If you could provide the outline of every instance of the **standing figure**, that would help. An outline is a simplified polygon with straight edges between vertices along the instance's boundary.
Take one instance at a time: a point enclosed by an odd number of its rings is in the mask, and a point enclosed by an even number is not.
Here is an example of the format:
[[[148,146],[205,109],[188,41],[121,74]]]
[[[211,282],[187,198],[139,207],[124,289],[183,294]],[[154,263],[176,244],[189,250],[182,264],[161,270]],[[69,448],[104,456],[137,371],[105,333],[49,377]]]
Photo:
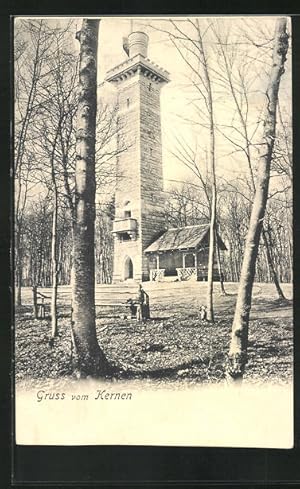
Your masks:
[[[206,322],[207,318],[207,310],[206,306],[202,305],[201,304],[200,311],[200,318],[201,320],[205,320]]]
[[[149,295],[143,289],[141,284],[139,284],[136,297],[133,299],[128,299],[128,301],[127,301],[130,305],[131,315],[132,319],[134,316],[140,322],[144,319],[149,319],[150,317],[149,299]]]
[[[143,319],[148,319],[149,317],[149,297],[147,293],[143,289],[141,284],[138,285],[138,290],[136,299],[137,309],[137,319],[140,323]]]

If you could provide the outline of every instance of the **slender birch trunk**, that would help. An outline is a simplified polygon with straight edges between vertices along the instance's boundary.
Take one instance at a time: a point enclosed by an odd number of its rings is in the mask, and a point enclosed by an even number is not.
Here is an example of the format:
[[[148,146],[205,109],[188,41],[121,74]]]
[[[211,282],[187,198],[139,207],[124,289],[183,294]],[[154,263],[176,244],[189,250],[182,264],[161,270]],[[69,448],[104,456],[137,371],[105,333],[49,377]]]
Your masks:
[[[16,271],[17,287],[16,302],[17,306],[21,306],[22,304],[22,294],[21,290],[22,284],[22,254],[21,245],[20,226],[17,219],[16,220],[16,234],[15,232],[16,240],[15,246],[16,256]]]
[[[218,238],[217,231],[216,230],[215,234],[216,254],[217,262],[219,276],[220,282],[220,290],[222,295],[226,295],[226,293],[224,285],[224,279],[221,264],[220,254],[220,250],[218,242]]]
[[[108,363],[97,341],[95,319],[95,258],[94,254],[95,232],[95,138],[97,98],[96,94],[97,80],[97,56],[99,21],[95,19],[84,19],[82,23],[82,29],[76,36],[80,43],[79,87],[77,121],[76,143],[75,210],[73,236],[72,302],[72,334],[78,372],[80,376],[90,375],[95,376],[103,374],[108,370]]]
[[[55,177],[53,171],[54,189],[53,209],[52,226],[51,254],[52,274],[52,284],[51,307],[51,338],[56,337],[58,332],[57,317],[57,299],[58,277],[58,271],[57,248],[57,225],[58,203],[58,192],[56,186]]]
[[[270,273],[271,279],[274,283],[277,293],[279,298],[283,300],[287,300],[286,299],[281,288],[279,281],[278,276],[275,269],[273,258],[271,254],[270,248],[267,236],[264,227],[262,227],[262,234],[263,242],[265,246],[266,255]]]
[[[38,317],[38,313],[37,296],[37,286],[35,285],[32,286],[33,298],[33,313],[34,319],[37,319]]]
[[[215,248],[216,211],[216,188],[215,165],[215,135],[214,118],[213,105],[212,90],[208,64],[205,52],[198,20],[197,21],[197,26],[199,42],[201,53],[204,76],[206,83],[207,98],[206,102],[208,110],[209,120],[209,139],[210,143],[209,154],[209,165],[211,189],[210,221],[209,238],[208,268],[207,289],[206,303],[207,305],[207,320],[213,322],[214,322],[213,300],[213,271]]]
[[[59,130],[62,120],[60,119],[53,143],[50,159],[51,169],[51,178],[53,189],[53,204],[52,223],[51,246],[51,269],[52,289],[50,310],[51,318],[51,338],[54,339],[57,335],[58,331],[57,316],[57,305],[58,267],[58,263],[57,236],[58,207],[58,192],[55,168],[55,153],[57,145]]]
[[[232,334],[227,366],[226,373],[228,381],[241,381],[243,377],[247,360],[248,332],[249,318],[251,308],[252,292],[256,261],[267,201],[270,175],[270,168],[276,132],[276,111],[278,100],[278,94],[281,76],[284,72],[284,65],[288,48],[288,35],[286,31],[287,18],[279,18],[276,24],[273,53],[273,62],[267,90],[267,103],[264,126],[264,132],[261,146],[257,176],[256,187],[246,240],[235,313],[232,328]]]
[[[213,182],[212,187],[211,215],[210,221],[209,240],[208,266],[207,292],[207,320],[209,321],[214,322],[213,299],[213,270],[215,250],[215,229],[216,207],[216,195],[215,182]],[[214,156],[212,156],[213,160],[214,162]]]
[[[220,43],[221,49],[225,63],[225,66],[228,78],[231,93],[233,97],[237,110],[238,115],[240,120],[244,137],[246,144],[245,153],[249,170],[251,184],[254,194],[255,192],[255,183],[253,170],[252,165],[252,161],[251,148],[250,141],[248,133],[247,121],[244,116],[241,108],[241,104],[238,99],[232,76],[232,71],[229,63],[227,57],[224,47],[222,47],[221,39],[218,35],[217,37]],[[271,254],[269,248],[269,244],[265,233],[262,227],[262,236],[265,247],[266,253],[267,262],[279,299],[285,299],[283,292],[281,288],[275,268],[274,264],[274,260]]]

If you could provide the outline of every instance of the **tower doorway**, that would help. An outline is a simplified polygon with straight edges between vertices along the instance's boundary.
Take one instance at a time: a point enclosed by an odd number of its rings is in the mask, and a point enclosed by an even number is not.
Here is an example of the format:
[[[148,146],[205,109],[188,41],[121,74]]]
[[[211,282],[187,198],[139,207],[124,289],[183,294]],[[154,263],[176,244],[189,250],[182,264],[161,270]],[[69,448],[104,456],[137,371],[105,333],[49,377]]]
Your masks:
[[[133,263],[130,257],[127,257],[125,261],[124,268],[124,280],[133,279]]]

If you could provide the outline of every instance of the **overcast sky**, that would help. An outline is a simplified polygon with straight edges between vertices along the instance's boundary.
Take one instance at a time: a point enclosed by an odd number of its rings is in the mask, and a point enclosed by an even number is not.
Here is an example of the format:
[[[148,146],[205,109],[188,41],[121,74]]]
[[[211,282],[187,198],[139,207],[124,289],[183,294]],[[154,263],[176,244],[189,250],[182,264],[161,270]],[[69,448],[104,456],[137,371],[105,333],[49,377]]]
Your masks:
[[[197,116],[189,102],[195,95],[195,91],[191,92],[189,79],[190,73],[186,64],[172,44],[165,33],[160,31],[171,29],[168,18],[149,18],[133,18],[133,30],[142,30],[149,35],[148,57],[170,73],[171,82],[163,87],[161,94],[161,107],[163,142],[163,153],[164,175],[166,185],[171,179],[180,180],[189,176],[186,168],[171,155],[169,151],[174,142],[174,135],[187,141],[192,145],[196,143],[204,150],[208,147],[208,139],[207,130],[197,125],[193,126],[181,120],[179,114],[196,120]],[[130,18],[115,18],[107,17],[101,19],[99,41],[99,81],[102,81],[109,70],[128,58],[122,47],[122,38],[128,35],[132,26]],[[262,31],[262,35],[273,36],[276,17],[264,17],[234,17],[218,18],[218,25],[224,26],[224,31],[228,29],[233,33],[232,39],[237,41],[237,46],[241,38],[239,33],[243,31],[251,38]],[[252,50],[248,48],[248,71],[253,73],[253,90],[249,98],[250,104],[250,116],[249,121],[254,123],[258,117],[258,110],[262,107],[263,93],[266,88],[267,78],[263,76],[262,63],[265,63],[265,51],[261,54],[255,46]],[[229,179],[248,169],[239,154],[228,155],[232,152],[233,148],[224,137],[217,135],[217,173]],[[220,124],[230,124],[235,110],[233,102],[231,98],[218,92],[215,113],[215,117]],[[291,111],[291,71],[288,63],[281,85],[282,98],[287,111]],[[217,65],[218,61],[209,51],[210,38],[207,34],[206,40],[208,44],[209,64],[212,69],[220,69]],[[211,22],[215,22],[215,18],[199,17],[200,26],[204,31]],[[244,49],[241,42],[240,51]]]
[[[170,150],[174,150],[174,139],[186,141],[192,148],[198,146],[200,166],[202,164],[209,146],[208,129],[198,124],[202,116],[207,117],[204,101],[199,101],[199,112],[196,112],[193,104],[199,95],[191,85],[191,71],[164,31],[173,29],[167,17],[144,18],[112,17],[102,17],[100,22],[98,60],[98,83],[103,82],[107,72],[128,58],[122,47],[124,37],[128,36],[131,30],[142,30],[149,35],[148,57],[170,73],[170,83],[164,86],[161,93],[161,110],[163,145],[163,166],[165,183],[167,187],[172,184],[172,180],[183,180],[192,176],[185,166],[170,154]],[[272,39],[276,17],[228,17],[198,17],[201,30],[205,33],[205,41],[212,78],[215,120],[226,131],[225,126],[230,126],[237,116],[232,97],[215,80],[215,72],[222,73],[211,26],[217,24],[221,33],[230,32],[229,40],[239,52],[238,60],[245,59],[246,75],[251,83],[249,95],[249,128],[250,132],[255,130],[257,120],[261,119],[267,81],[268,64],[272,50]],[[229,179],[237,177],[248,171],[244,155],[236,152],[231,143],[217,130],[216,137],[216,172],[219,177]],[[288,60],[285,73],[281,81],[281,107],[284,114],[291,114],[291,68]],[[105,99],[109,99],[113,88],[106,83],[99,94]],[[248,37],[264,45],[259,49],[244,42]],[[174,18],[183,29],[189,28],[185,18]],[[82,18],[74,18],[76,30],[80,30]],[[226,133],[239,142],[238,133]],[[79,44],[74,38],[74,50],[79,52]],[[66,22],[69,18],[62,18],[60,22]],[[187,123],[186,119],[193,120],[193,124]],[[289,58],[292,51],[290,45]]]

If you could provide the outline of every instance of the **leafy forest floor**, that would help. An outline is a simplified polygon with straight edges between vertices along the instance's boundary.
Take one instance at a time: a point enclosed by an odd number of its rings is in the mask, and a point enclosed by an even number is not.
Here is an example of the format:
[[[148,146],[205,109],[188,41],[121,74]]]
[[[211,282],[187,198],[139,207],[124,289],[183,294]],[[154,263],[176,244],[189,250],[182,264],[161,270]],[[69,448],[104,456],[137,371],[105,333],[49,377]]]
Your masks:
[[[165,286],[162,292],[155,291],[154,286],[149,290],[151,310],[151,319],[140,324],[135,320],[124,318],[124,313],[112,310],[98,311],[96,324],[98,341],[110,362],[120,367],[120,378],[152,379],[158,385],[174,382],[182,382],[192,384],[221,382],[224,378],[224,368],[229,346],[231,329],[237,290],[237,284],[225,284],[228,295],[220,296],[218,283],[214,288],[215,323],[211,324],[200,320],[199,305],[205,303],[206,283],[201,283],[191,287],[187,285]],[[248,360],[245,379],[250,382],[271,382],[279,384],[290,382],[292,378],[293,358],[293,321],[291,295],[292,290],[290,285],[284,285],[284,291],[289,300],[285,302],[276,299],[275,289],[272,284],[256,284],[254,288],[249,333]],[[54,341],[53,348],[49,346],[51,326],[49,317],[35,320],[32,316],[32,307],[28,304],[16,309],[15,314],[15,378],[19,386],[33,387],[46,380],[58,382],[74,379],[72,371],[70,328],[70,312],[67,307],[60,308],[58,321],[59,335]]]

